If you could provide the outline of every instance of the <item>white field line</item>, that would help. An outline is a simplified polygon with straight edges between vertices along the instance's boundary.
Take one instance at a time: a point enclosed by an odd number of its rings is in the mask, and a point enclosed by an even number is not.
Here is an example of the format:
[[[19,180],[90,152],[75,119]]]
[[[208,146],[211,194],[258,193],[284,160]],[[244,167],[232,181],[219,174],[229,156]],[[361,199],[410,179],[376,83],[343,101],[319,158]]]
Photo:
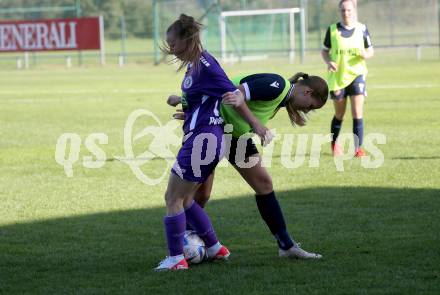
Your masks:
[[[383,85],[371,84],[367,84],[367,89],[405,89],[418,88],[416,89],[423,88],[440,88],[440,84],[391,84]]]
[[[71,89],[63,90],[49,90],[51,89],[43,90],[0,90],[0,95],[17,95],[24,94],[22,95],[53,94],[107,94],[111,93],[134,94],[139,94],[162,93],[175,92],[180,90],[178,89],[155,89],[147,88],[145,89],[102,89],[80,90]]]
[[[0,95],[26,95],[51,94],[110,94],[114,93],[129,94],[140,94],[163,93],[167,93],[179,91],[177,88],[169,89],[140,88],[139,88],[129,88],[125,89],[100,89],[80,90],[76,89],[58,90],[52,90],[48,89],[44,90],[0,90]],[[376,84],[369,84],[366,89],[391,89],[432,88],[440,88],[440,84],[382,84],[384,85]]]

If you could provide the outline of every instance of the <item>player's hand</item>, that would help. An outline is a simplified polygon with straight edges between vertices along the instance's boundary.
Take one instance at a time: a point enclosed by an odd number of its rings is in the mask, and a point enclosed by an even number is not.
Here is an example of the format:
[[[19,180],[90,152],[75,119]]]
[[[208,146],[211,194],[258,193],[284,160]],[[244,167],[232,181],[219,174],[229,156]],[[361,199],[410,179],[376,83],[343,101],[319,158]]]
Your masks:
[[[358,56],[359,56],[364,59],[368,58],[367,57],[367,53],[365,49],[363,48],[362,47],[359,51]]]
[[[228,105],[233,105],[234,107],[238,107],[242,105],[243,104],[245,100],[243,95],[241,91],[237,89],[236,91],[232,92],[226,92],[226,93],[222,95],[222,103]]]
[[[181,97],[176,95],[170,95],[167,100],[167,104],[174,107],[181,103]]]
[[[328,70],[331,72],[337,72],[338,70],[338,66],[335,62],[331,61],[328,64]]]
[[[178,120],[185,120],[185,114],[182,109],[177,109],[175,113],[171,116],[175,119]]]
[[[274,137],[270,130],[266,127],[259,123],[252,125],[253,131],[254,133],[258,135],[261,141],[261,144],[263,147],[267,145],[272,141]]]
[[[275,135],[269,130],[268,129],[265,135],[264,139],[261,144],[262,144],[263,148],[264,147],[270,144],[275,137]]]

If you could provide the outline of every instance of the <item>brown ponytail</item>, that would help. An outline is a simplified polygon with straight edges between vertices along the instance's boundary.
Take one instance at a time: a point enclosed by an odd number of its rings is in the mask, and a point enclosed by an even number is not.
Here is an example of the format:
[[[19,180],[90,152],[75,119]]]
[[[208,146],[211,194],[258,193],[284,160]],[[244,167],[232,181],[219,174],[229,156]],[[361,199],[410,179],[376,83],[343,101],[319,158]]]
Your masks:
[[[294,108],[291,102],[293,100],[289,100],[289,101],[286,105],[286,109],[290,120],[292,125],[294,126],[298,125],[299,126],[304,126],[306,123],[307,119],[307,115],[302,111],[300,111]]]
[[[309,78],[309,75],[305,73],[301,72],[296,73],[295,75],[288,79],[290,83],[291,82],[293,84],[297,83],[300,78],[307,79]]]
[[[309,87],[312,91],[312,96],[316,99],[321,102],[321,107],[326,103],[328,96],[329,91],[328,86],[325,80],[318,76],[309,76],[307,73],[300,72],[288,79],[292,84],[300,83],[299,84]],[[307,116],[305,112],[302,111],[295,108],[293,104],[294,99],[289,99],[286,105],[286,109],[288,113],[291,122],[293,126],[297,125],[300,126],[304,126],[307,120]]]
[[[179,43],[183,46],[180,46],[172,52],[168,44],[163,44],[160,48],[164,54],[169,55],[173,54],[180,57],[175,58],[170,62],[177,62],[179,59],[181,63],[178,69],[179,71],[190,63],[197,65],[202,53],[203,49],[200,38],[200,32],[203,26],[202,24],[196,21],[193,17],[184,14],[180,14],[179,19],[172,24],[167,28],[167,33],[174,33],[175,38],[179,39]]]

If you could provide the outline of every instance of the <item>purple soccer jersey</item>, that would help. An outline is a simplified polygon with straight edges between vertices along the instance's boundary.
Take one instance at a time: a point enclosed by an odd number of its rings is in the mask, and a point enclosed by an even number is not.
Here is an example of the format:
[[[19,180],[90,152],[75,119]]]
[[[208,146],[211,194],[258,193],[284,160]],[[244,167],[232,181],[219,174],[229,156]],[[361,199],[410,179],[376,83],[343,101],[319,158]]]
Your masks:
[[[208,176],[212,173],[220,159],[221,148],[221,144],[223,133],[223,119],[220,114],[221,95],[229,91],[238,90],[229,79],[215,58],[205,51],[204,51],[197,66],[189,65],[182,84],[182,107],[185,114],[185,119],[183,127],[184,136],[183,140],[183,144],[177,156],[177,159],[172,169],[172,172],[185,180],[193,182],[204,182]]]
[[[221,97],[225,92],[234,91],[237,89],[229,79],[215,58],[206,51],[203,51],[200,61],[197,67],[193,65],[189,65],[181,86],[182,92],[182,106],[185,113],[185,121],[183,127],[184,134],[188,134],[191,131],[200,127],[220,125],[223,123],[222,117],[220,116],[219,109],[221,101]]]

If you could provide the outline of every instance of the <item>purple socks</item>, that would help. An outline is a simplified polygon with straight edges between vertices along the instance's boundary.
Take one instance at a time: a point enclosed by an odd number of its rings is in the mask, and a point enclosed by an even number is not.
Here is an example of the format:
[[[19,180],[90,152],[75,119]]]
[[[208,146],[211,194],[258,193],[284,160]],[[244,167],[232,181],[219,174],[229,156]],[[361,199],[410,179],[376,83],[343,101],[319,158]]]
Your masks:
[[[186,219],[185,214],[183,211],[177,215],[171,216],[164,216],[164,222],[169,253],[170,257],[171,256],[183,255],[183,243],[184,235],[186,227]]]
[[[175,256],[183,254],[183,241],[187,223],[191,225],[191,226],[205,243],[206,247],[208,248],[216,244],[218,241],[210,220],[208,216],[202,208],[194,201],[192,205],[183,212],[173,216],[165,216],[164,221],[167,243],[170,256]]]
[[[218,241],[210,220],[206,213],[194,200],[191,206],[185,210],[186,220],[190,225],[197,233],[200,237],[205,243],[206,247],[208,248],[216,244]]]

